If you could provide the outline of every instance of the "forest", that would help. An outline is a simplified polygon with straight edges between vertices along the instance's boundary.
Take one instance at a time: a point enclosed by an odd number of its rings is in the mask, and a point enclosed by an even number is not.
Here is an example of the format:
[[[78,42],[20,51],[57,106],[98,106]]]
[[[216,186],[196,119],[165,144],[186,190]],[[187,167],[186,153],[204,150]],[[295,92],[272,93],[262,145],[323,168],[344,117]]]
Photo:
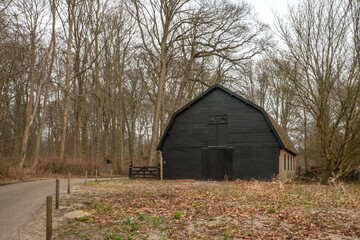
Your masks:
[[[156,147],[173,112],[215,83],[219,83],[262,107],[288,132],[307,168],[308,161],[316,161],[321,168],[323,182],[351,177],[360,166],[360,2],[353,0],[331,0],[317,1],[303,0],[289,6],[286,13],[276,13],[274,26],[260,21],[250,1],[186,0],[2,0],[0,7],[0,175],[18,174],[23,172],[44,174],[49,172],[64,173],[70,169],[74,172],[97,168],[108,163],[118,173],[125,173],[129,161],[155,166],[160,159]]]

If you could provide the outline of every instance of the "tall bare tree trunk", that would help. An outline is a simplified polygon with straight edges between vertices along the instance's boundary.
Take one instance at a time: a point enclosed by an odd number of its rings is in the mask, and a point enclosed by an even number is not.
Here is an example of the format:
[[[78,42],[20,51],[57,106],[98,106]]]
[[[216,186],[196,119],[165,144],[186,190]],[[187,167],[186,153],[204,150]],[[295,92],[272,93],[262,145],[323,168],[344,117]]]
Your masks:
[[[78,82],[79,93],[80,99],[80,104],[79,102],[80,108],[80,124],[81,140],[80,138],[81,144],[81,160],[83,161],[87,159],[88,157],[88,142],[87,121],[88,121],[87,114],[85,109],[85,105],[86,101],[85,98],[84,85],[84,81],[80,74],[79,73]],[[83,69],[86,64],[87,62],[87,54],[85,54],[85,55],[82,62]],[[84,47],[86,50],[88,45],[86,39],[85,41],[85,47]],[[84,51],[87,52],[87,50]]]
[[[117,150],[118,142],[117,140],[118,130],[116,122],[116,110],[115,110],[117,105],[114,102],[114,109],[112,109],[111,124],[112,128],[111,129],[112,140],[111,149],[112,166],[116,173],[118,172],[118,148]],[[115,91],[114,89],[113,97],[112,101],[116,102],[115,97]]]
[[[26,110],[26,119],[21,148],[21,159],[19,165],[19,169],[21,172],[26,158],[26,151],[29,133],[29,132],[31,125],[31,116],[33,108],[34,94],[35,89],[34,91],[35,85],[34,87],[35,69],[35,57],[36,37],[36,28],[31,31],[30,35],[31,39],[30,40],[31,44],[30,51],[30,74],[29,78],[30,82],[30,89],[28,102]]]
[[[45,90],[45,94],[43,102],[43,109],[39,128],[37,137],[36,142],[34,157],[34,162],[32,168],[35,170],[39,162],[39,153],[40,151],[42,134],[46,117],[47,113],[47,103],[49,90],[51,83],[51,81],[53,66],[55,59],[56,39],[55,34],[56,12],[55,0],[50,0],[51,9],[52,17],[52,29],[51,44],[49,48],[49,51],[52,47],[52,54],[51,56],[49,70],[47,76],[47,82],[46,80],[47,85]]]
[[[82,161],[86,160],[88,157],[88,141],[87,122],[87,115],[85,111],[85,101],[84,97],[81,97],[80,101],[81,109],[80,115],[81,121],[81,157]]]
[[[60,161],[64,161],[65,151],[66,136],[68,120],[68,115],[69,97],[71,68],[71,48],[73,32],[73,24],[75,12],[75,0],[67,0],[68,11],[69,27],[67,43],[67,53],[66,62],[67,60],[66,69],[65,89],[64,94],[65,95],[64,108],[63,119],[62,130],[60,146]]]
[[[160,122],[162,112],[161,107],[164,101],[165,86],[169,61],[171,57],[169,53],[172,51],[174,42],[176,41],[176,29],[181,25],[182,21],[176,22],[175,19],[177,15],[181,14],[182,8],[188,1],[184,0],[176,1],[172,0],[164,1],[151,1],[144,4],[143,1],[135,0],[131,0],[133,8],[128,7],[130,12],[137,22],[140,32],[144,48],[150,56],[151,61],[155,72],[158,78],[156,85],[157,85],[152,131],[152,136],[150,145],[149,164],[152,166],[156,164],[157,160],[156,148],[159,140]],[[157,41],[150,41],[147,39],[157,39]],[[161,21],[157,22],[158,16]],[[147,24],[144,23],[144,19],[149,19],[145,21]]]
[[[174,107],[171,114],[177,110],[181,105],[182,104],[184,99],[183,98],[184,92],[187,82],[191,77],[192,79],[192,67],[195,60],[195,49],[194,42],[192,42],[191,49],[191,51],[189,59],[187,59],[186,54],[184,47],[184,45],[182,49],[183,53],[183,58],[186,65],[185,71],[181,82],[180,85],[178,93],[176,98]]]
[[[96,159],[96,163],[100,163],[99,162],[101,158],[101,120],[102,116],[101,101],[101,96],[99,78],[100,80],[99,66],[99,62],[98,58],[96,58],[95,63],[95,80],[94,78],[96,90],[95,88],[96,96],[96,136],[95,134],[96,142],[96,155],[95,153]],[[98,54],[98,35],[96,35],[95,38],[95,54]]]
[[[119,123],[119,161],[118,168],[121,173],[124,169],[124,160],[125,152],[124,154],[125,148],[125,129],[124,124],[125,126],[125,121],[123,117],[120,117],[120,119],[118,119]],[[120,111],[119,115],[124,113],[123,105],[120,106],[121,111]],[[122,102],[121,104],[123,104]]]
[[[117,84],[119,85],[118,92],[118,97],[117,101],[119,101],[119,105],[118,107],[119,111],[118,116],[120,116],[117,121],[118,126],[119,138],[119,161],[117,165],[118,169],[116,169],[120,172],[122,172],[124,168],[124,164],[125,136],[125,118],[124,114],[125,112],[124,108],[123,85],[124,68],[125,68],[126,53],[128,45],[125,48],[122,54],[121,55],[120,45],[121,44],[117,43],[116,48],[116,66],[117,70],[116,73]],[[117,37],[120,38],[119,34]]]
[[[159,139],[159,128],[161,109],[161,105],[163,104],[165,91],[165,84],[167,73],[168,48],[167,43],[167,39],[169,32],[169,28],[170,22],[168,21],[164,23],[163,35],[161,45],[161,53],[160,62],[161,68],[156,99],[154,115],[153,121],[152,132],[153,136],[152,137],[150,146],[149,165],[151,166],[155,166],[157,161],[157,157],[156,150]]]
[[[304,170],[306,175],[307,173],[308,167],[307,150],[307,139],[308,141],[307,132],[307,115],[305,107],[303,110],[304,116]]]
[[[82,94],[80,89],[80,85],[82,85],[82,78],[81,74],[77,74],[80,72],[80,52],[81,50],[80,41],[76,42],[75,47],[74,65],[73,70],[74,68],[74,74],[76,74],[77,85],[76,87],[74,83],[74,87],[73,91],[75,96],[77,96],[78,101],[74,102],[75,106],[74,107],[74,121],[73,140],[73,156],[75,161],[77,162],[79,156],[80,136],[81,114],[81,102]],[[81,154],[80,153],[80,158],[82,158]],[[73,27],[76,28],[76,26]],[[76,37],[73,38],[76,39]],[[74,81],[75,83],[75,78]]]

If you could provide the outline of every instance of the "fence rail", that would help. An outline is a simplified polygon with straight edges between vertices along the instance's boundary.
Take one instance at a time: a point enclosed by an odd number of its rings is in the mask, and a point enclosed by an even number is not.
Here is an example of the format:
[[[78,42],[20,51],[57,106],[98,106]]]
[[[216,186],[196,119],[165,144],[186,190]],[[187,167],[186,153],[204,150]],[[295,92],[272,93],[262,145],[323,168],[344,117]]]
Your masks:
[[[153,167],[141,166],[143,167],[136,166],[132,166],[132,162],[130,162],[129,165],[129,178],[151,178],[160,179],[160,163],[158,167]]]

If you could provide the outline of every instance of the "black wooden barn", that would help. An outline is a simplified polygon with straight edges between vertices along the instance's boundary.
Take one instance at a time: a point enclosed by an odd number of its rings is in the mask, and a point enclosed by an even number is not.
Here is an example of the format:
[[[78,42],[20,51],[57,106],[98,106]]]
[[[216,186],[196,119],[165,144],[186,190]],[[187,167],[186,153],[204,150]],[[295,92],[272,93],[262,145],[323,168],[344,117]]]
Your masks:
[[[174,113],[159,144],[157,149],[162,151],[163,163],[163,175],[165,179],[182,179],[186,178],[195,179],[231,180],[238,179],[269,179],[278,174],[283,178],[292,177],[295,172],[295,162],[296,150],[285,131],[260,107],[220,85],[216,84]]]

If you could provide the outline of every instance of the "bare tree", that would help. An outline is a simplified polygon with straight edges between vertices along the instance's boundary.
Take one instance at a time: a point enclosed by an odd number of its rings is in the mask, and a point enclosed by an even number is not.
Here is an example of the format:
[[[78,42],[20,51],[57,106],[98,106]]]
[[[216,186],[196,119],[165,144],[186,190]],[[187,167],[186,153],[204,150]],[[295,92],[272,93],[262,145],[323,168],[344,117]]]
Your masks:
[[[173,56],[174,43],[178,40],[180,36],[178,30],[185,20],[180,17],[184,11],[184,7],[190,0],[172,0],[168,1],[160,0],[150,0],[145,3],[137,0],[132,0],[131,4],[128,8],[132,15],[136,20],[140,33],[143,49],[149,54],[153,68],[158,78],[155,103],[154,118],[152,132],[151,148],[149,158],[149,164],[153,165],[157,162],[156,155],[156,149],[158,142],[160,131],[159,125],[161,116],[161,107],[164,102],[165,87],[168,71],[168,65],[170,60]]]
[[[30,39],[30,45],[29,56],[30,54],[29,79],[30,85],[28,103],[26,109],[26,118],[25,125],[21,147],[21,155],[19,166],[20,171],[21,171],[25,162],[26,157],[26,153],[30,129],[34,121],[37,110],[39,104],[41,91],[42,90],[44,71],[45,73],[45,65],[47,62],[49,54],[51,47],[51,43],[47,51],[43,60],[44,62],[40,66],[41,70],[40,75],[40,80],[38,81],[38,85],[35,103],[34,104],[35,92],[35,81],[36,75],[35,70],[37,62],[36,57],[37,46],[43,33],[44,29],[41,29],[41,25],[43,22],[46,15],[44,12],[46,11],[46,2],[43,0],[39,0],[30,2],[26,1],[19,2],[15,4],[18,10],[23,12],[25,17],[21,18],[14,17],[18,20],[17,24],[21,24],[25,25],[28,31]]]
[[[36,146],[34,156],[34,162],[32,168],[36,170],[39,160],[39,155],[41,144],[42,135],[44,127],[46,117],[47,113],[47,102],[49,94],[49,89],[51,84],[52,72],[55,59],[56,35],[55,37],[56,12],[56,7],[55,0],[49,0],[50,8],[52,16],[52,32],[50,42],[49,51],[51,51],[51,55],[49,69],[47,73],[46,80],[46,84],[47,84],[44,97],[42,114],[36,142]]]
[[[278,31],[288,49],[281,51],[283,57],[292,67],[287,66],[278,61],[275,61],[280,70],[284,71],[295,88],[297,97],[315,121],[323,156],[323,182],[334,180],[351,173],[358,164],[358,150],[351,148],[358,139],[360,129],[355,123],[359,122],[359,110],[358,105],[360,94],[358,90],[359,82],[355,75],[358,70],[354,64],[352,50],[349,44],[349,5],[342,1],[332,0],[320,1],[322,2],[303,1],[295,8],[290,11],[287,19],[277,19]]]
[[[244,1],[238,1],[236,4],[229,1],[200,1],[198,6],[191,13],[189,24],[184,25],[182,28],[185,36],[180,43],[181,50],[184,68],[175,104],[175,110],[187,100],[184,96],[185,87],[189,81],[198,82],[204,85],[209,86],[216,82],[225,81],[224,74],[234,68],[241,66],[256,55],[264,51],[267,46],[269,37],[267,26],[257,21],[253,10],[249,4]],[[203,68],[197,69],[197,66],[204,66],[195,62],[206,58],[211,59],[215,64],[212,70],[209,63],[206,64],[209,72],[213,71],[215,77],[197,78],[196,72],[205,70]]]
[[[137,152],[136,148],[137,130],[137,123],[139,116],[144,110],[144,101],[147,95],[146,88],[142,85],[144,84],[143,77],[143,69],[134,67],[136,68],[127,71],[127,78],[129,79],[126,84],[124,91],[124,95],[126,102],[126,111],[127,109],[126,116],[127,114],[126,121],[127,131],[128,133],[129,155],[132,160],[136,159]],[[139,66],[140,63],[134,62],[134,66]]]
[[[113,49],[112,54],[113,71],[112,88],[110,91],[110,96],[112,96],[109,108],[111,109],[112,115],[112,150],[113,168],[121,172],[123,171],[124,167],[125,143],[125,122],[126,116],[124,102],[125,100],[123,90],[125,79],[125,70],[133,56],[134,29],[135,24],[123,5],[119,4],[109,16],[110,21],[108,22],[109,35],[108,39],[113,39],[113,41],[108,47]]]

